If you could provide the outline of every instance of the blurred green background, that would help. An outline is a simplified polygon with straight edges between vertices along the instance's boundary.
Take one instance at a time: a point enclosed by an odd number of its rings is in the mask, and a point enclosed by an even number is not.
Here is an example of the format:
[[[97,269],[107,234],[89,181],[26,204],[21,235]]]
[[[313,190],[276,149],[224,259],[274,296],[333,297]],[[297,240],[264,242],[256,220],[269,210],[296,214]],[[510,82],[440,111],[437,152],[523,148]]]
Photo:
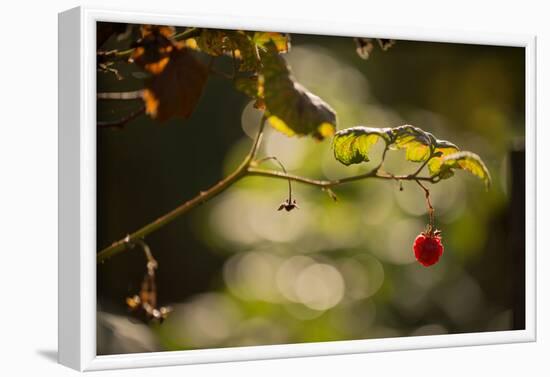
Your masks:
[[[430,187],[438,227],[442,230],[445,251],[439,263],[427,269],[415,261],[411,244],[428,223],[423,192],[414,183],[404,182],[402,192],[396,182],[367,180],[335,188],[340,202],[335,203],[321,190],[298,184],[292,186],[301,209],[287,213],[275,211],[286,196],[286,181],[249,176],[215,198],[146,238],[159,265],[157,273],[159,304],[172,306],[174,310],[164,323],[145,323],[133,317],[126,307],[125,298],[138,292],[145,270],[145,258],[139,250],[123,253],[97,266],[98,327],[97,352],[103,354],[395,337],[520,329],[524,328],[524,176],[525,63],[523,48],[401,41],[385,53],[376,47],[368,60],[358,58],[352,38],[292,35],[292,50],[285,56],[297,80],[336,109],[340,129],[360,125],[392,127],[410,123],[482,156],[494,180],[488,192],[480,181],[465,172]],[[233,170],[247,153],[260,116],[245,96],[235,90],[229,80],[211,75],[195,113],[187,120],[176,119],[160,124],[143,115],[121,129],[99,129],[97,136],[97,247],[98,251],[160,216],[209,187]],[[258,156],[277,156],[292,174],[331,179],[367,171],[378,163],[377,157],[367,164],[345,167],[334,160],[329,140],[320,143],[307,138],[289,138],[269,128]],[[142,89],[143,73],[135,65],[120,63],[121,82],[111,74],[98,72],[98,92]],[[97,120],[119,119],[140,105],[139,101],[98,101]],[[396,174],[413,172],[416,168],[399,152],[389,152],[384,168]],[[231,72],[231,60],[222,57],[214,63],[217,70]],[[122,48],[126,42],[113,39],[106,46]]]

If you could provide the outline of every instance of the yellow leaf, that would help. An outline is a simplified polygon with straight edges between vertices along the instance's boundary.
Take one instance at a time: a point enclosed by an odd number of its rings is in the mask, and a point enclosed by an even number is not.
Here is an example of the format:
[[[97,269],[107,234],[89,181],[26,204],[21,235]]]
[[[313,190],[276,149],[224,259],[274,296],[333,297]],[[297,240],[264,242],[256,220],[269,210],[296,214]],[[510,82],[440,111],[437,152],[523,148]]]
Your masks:
[[[467,171],[484,181],[487,189],[489,188],[491,181],[490,173],[480,157],[474,153],[466,151],[458,152],[445,156],[442,160],[441,172],[444,174],[446,169],[459,169]]]
[[[273,128],[282,133],[288,136],[294,136],[296,133],[290,128],[289,128],[285,122],[276,116],[272,115],[268,117],[268,121]]]

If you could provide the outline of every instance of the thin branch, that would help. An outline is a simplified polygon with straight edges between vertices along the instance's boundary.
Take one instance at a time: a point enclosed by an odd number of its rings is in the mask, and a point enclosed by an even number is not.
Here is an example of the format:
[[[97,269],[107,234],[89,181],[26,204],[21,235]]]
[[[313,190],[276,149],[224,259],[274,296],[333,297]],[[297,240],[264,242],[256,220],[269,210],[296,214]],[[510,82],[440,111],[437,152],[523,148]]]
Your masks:
[[[200,28],[192,27],[184,31],[179,33],[175,33],[171,38],[175,40],[183,40],[192,38],[196,37],[200,35],[202,31]]]
[[[253,167],[249,167],[247,171],[247,175],[252,176],[260,176],[294,181],[309,185],[314,186],[321,188],[334,186],[332,181],[311,179],[309,178],[295,175],[273,170],[263,169]]]
[[[223,179],[207,190],[201,192],[195,197],[187,201],[163,216],[148,224],[131,234],[100,251],[97,255],[97,262],[102,263],[107,259],[127,249],[128,245],[137,240],[142,239],[153,232],[173,221],[191,209],[209,200],[224,191],[247,174],[247,171],[251,162],[255,157],[262,139],[263,131],[266,118],[262,116],[260,126],[250,151],[241,164],[233,173]]]
[[[109,59],[117,59],[127,61],[134,51],[136,47],[120,51],[116,50],[104,51],[98,51],[97,54],[103,62]],[[192,38],[200,35],[202,29],[192,27],[180,33],[176,33],[170,38],[177,41]]]
[[[97,123],[97,127],[102,128],[122,128],[129,122],[133,120],[143,114],[144,114],[145,110],[145,106],[141,106],[140,108],[124,117],[120,119],[113,121],[98,121]]]
[[[410,175],[393,175],[384,173],[380,173],[376,171],[371,171],[367,173],[334,180],[322,180],[312,179],[304,177],[272,170],[255,168],[251,166],[248,170],[247,175],[254,176],[259,176],[282,179],[289,180],[321,188],[329,188],[348,183],[370,178],[390,180],[414,180],[430,182],[433,181],[432,177],[413,177]]]
[[[112,63],[99,63],[98,66],[98,72],[110,73],[114,74],[117,80],[119,80],[119,81],[124,79],[122,75],[119,73],[118,69],[113,68],[109,65],[112,65]]]
[[[251,150],[244,163],[246,163],[247,167],[249,167],[252,162],[255,158],[257,154],[260,145],[263,137],[263,132],[265,127],[266,119],[265,114],[263,114],[260,120],[259,128],[256,134]]]
[[[374,171],[379,171],[381,168],[383,164],[387,153],[389,149],[389,143],[387,143],[386,142],[385,147],[382,153],[381,159],[379,163],[373,170]]]
[[[143,90],[134,90],[136,91],[120,92],[98,92],[97,95],[97,99],[102,100],[131,100],[142,99],[143,95]]]

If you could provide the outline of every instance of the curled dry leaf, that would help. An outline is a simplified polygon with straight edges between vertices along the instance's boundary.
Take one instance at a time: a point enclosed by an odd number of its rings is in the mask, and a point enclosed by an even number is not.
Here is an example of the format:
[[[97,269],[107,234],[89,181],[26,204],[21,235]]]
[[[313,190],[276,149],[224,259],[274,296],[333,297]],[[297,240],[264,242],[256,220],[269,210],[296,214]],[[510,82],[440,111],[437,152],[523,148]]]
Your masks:
[[[208,76],[208,71],[206,66],[195,59],[189,50],[184,48],[173,50],[170,55],[169,60],[161,72],[155,75],[147,81],[146,88],[143,93],[143,97],[146,107],[146,113],[154,119],[164,121],[176,116],[180,116],[184,118],[189,118],[196,106],[200,98]]]
[[[142,37],[137,43],[131,58],[134,62],[153,76],[146,81],[143,96],[146,113],[154,119],[164,121],[176,116],[187,118],[191,115],[201,95],[208,76],[208,70],[206,66],[195,58],[190,50],[185,47],[185,42],[176,42],[171,38],[174,33],[174,29],[169,27],[144,25],[141,29]]]
[[[141,37],[133,46],[134,50],[131,55],[130,60],[134,62],[148,72],[153,74],[157,74],[161,72],[169,61],[171,52],[176,48],[176,44],[172,41],[171,36],[175,33],[172,27],[144,25],[140,27]]]

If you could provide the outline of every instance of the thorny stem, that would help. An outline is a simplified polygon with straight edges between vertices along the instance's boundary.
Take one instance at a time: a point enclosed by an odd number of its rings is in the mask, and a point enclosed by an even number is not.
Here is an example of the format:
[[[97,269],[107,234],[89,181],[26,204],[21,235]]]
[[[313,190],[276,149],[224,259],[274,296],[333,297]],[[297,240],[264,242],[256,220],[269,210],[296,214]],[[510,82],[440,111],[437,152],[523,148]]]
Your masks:
[[[334,180],[320,180],[289,174],[283,168],[283,172],[255,167],[258,162],[254,161],[263,137],[263,131],[266,119],[264,114],[261,119],[260,126],[250,151],[241,164],[235,171],[205,191],[201,191],[197,196],[187,201],[178,207],[124,238],[101,250],[97,255],[97,262],[102,263],[109,258],[126,250],[128,243],[145,237],[149,234],[165,226],[193,208],[211,199],[222,192],[241,179],[247,176],[260,176],[285,180],[297,182],[325,189],[365,179],[402,180],[415,181],[424,188],[420,181],[433,183],[437,181],[438,176],[430,177],[418,177],[413,174],[407,175],[395,175],[379,171],[379,166],[366,173]]]

